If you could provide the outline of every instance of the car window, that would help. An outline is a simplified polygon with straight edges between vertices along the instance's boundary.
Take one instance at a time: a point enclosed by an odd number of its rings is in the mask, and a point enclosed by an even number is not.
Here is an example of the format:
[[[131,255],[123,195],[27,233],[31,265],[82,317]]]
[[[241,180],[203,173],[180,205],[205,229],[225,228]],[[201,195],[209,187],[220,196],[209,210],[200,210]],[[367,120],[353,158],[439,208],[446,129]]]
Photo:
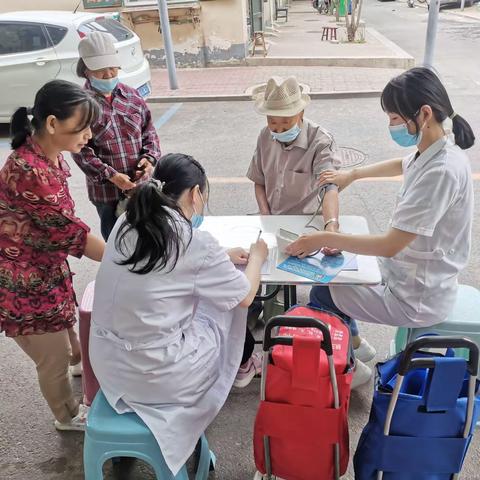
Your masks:
[[[117,41],[127,40],[133,37],[133,32],[119,22],[111,18],[103,17],[99,17],[92,21],[85,23],[81,24],[78,30],[82,34],[86,35],[94,31],[98,31],[110,33],[114,36]]]
[[[68,30],[67,28],[58,26],[46,25],[46,28],[52,44],[55,46],[59,44],[61,40],[65,37]]]
[[[50,46],[44,33],[42,26],[43,25],[18,23],[2,23],[0,25],[0,55],[40,50],[44,49]]]

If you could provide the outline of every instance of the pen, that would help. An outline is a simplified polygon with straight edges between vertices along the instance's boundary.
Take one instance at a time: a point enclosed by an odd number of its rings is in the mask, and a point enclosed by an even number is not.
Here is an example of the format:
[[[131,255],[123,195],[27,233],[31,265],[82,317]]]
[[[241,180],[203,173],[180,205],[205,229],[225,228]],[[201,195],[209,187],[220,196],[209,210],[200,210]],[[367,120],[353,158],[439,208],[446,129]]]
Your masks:
[[[256,241],[257,243],[260,239],[262,232],[261,228],[260,230]]]

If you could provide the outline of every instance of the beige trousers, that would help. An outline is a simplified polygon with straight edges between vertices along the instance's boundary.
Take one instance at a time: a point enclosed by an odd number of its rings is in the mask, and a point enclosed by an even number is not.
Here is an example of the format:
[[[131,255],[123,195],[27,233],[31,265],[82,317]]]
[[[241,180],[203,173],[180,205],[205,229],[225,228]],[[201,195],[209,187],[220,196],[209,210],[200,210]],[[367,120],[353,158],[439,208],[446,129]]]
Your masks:
[[[59,422],[68,423],[78,412],[78,403],[74,397],[69,378],[69,369],[71,354],[71,347],[67,329],[59,332],[36,335],[18,336],[12,338],[32,360],[36,366],[40,388],[42,393],[55,417]]]

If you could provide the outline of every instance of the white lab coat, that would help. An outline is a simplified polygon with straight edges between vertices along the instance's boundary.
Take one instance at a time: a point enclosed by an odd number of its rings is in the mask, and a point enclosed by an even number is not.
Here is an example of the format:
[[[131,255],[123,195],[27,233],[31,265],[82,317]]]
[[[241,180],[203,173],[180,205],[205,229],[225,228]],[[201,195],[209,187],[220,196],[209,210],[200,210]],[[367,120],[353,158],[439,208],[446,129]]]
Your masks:
[[[335,305],[344,313],[358,320],[401,326],[419,327],[432,325],[444,321],[453,307],[456,295],[458,274],[467,264],[470,252],[473,211],[473,186],[469,161],[465,153],[453,143],[453,136],[446,136],[436,142],[416,158],[414,153],[403,160],[404,181],[398,193],[391,223],[392,228],[417,234],[411,244],[392,258],[380,258],[383,284],[375,287],[355,287],[341,286],[329,287]]]
[[[176,474],[191,454],[200,436],[215,417],[226,400],[241,361],[246,328],[246,309],[237,306],[248,294],[250,286],[246,276],[235,268],[225,251],[208,232],[194,230],[190,243],[172,271],[156,271],[143,275],[133,273],[125,266],[120,266],[117,262],[125,257],[115,249],[115,237],[120,224],[125,217],[121,216],[111,234],[96,280],[90,339],[90,360],[100,385],[108,401],[118,413],[134,411],[142,418],[154,435],[171,471]],[[188,243],[189,230],[185,221],[178,216],[177,220]],[[137,236],[132,233],[126,241],[127,251],[131,251]]]

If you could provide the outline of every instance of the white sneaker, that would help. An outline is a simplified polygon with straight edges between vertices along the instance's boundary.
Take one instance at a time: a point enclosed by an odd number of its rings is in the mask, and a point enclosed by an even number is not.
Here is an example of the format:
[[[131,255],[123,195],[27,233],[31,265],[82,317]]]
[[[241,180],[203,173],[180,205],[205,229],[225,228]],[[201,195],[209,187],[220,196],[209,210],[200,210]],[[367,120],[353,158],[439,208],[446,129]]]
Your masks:
[[[355,364],[355,368],[353,374],[353,378],[351,386],[352,389],[355,389],[360,386],[364,384],[369,382],[372,376],[372,369],[368,366],[362,362],[357,359]]]
[[[82,362],[80,362],[75,365],[71,365],[70,368],[70,372],[73,377],[77,377],[82,376],[83,371]]]
[[[77,415],[71,419],[71,421],[67,423],[62,423],[55,419],[55,425],[54,423],[56,429],[62,431],[85,431],[86,420],[87,418],[89,407],[88,407],[80,403],[79,407],[79,411]]]
[[[245,365],[240,367],[237,373],[236,377],[234,381],[233,386],[239,388],[244,388],[249,385],[253,378],[260,375],[262,370],[263,352],[255,352],[245,364]]]
[[[358,348],[354,349],[355,358],[361,361],[362,362],[367,362],[371,360],[376,356],[376,352],[375,348],[368,343],[363,337],[360,344]]]

